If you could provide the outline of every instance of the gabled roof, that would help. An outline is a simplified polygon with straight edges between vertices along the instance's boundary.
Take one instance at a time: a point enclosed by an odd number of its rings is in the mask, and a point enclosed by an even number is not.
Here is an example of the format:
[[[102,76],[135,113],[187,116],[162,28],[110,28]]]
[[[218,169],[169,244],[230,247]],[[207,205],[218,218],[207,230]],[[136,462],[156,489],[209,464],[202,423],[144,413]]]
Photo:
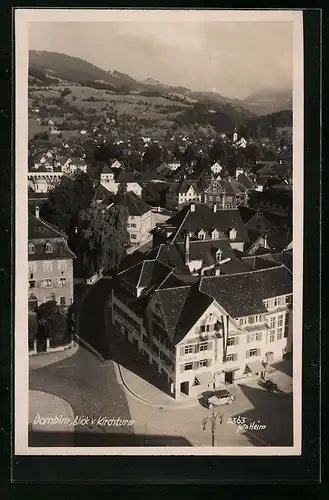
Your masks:
[[[135,289],[138,287],[144,287],[146,293],[162,284],[164,280],[168,277],[172,270],[164,264],[155,260],[145,260],[138,263],[130,268],[123,271],[118,274],[119,277],[126,282],[133,288]]]
[[[105,165],[101,171],[101,174],[108,174],[113,173],[113,170],[107,165]]]
[[[179,194],[187,193],[191,186],[192,186],[196,193],[199,193],[199,190],[197,186],[197,182],[186,179],[182,179],[181,182],[175,183],[170,187],[170,191],[174,193],[181,193]]]
[[[137,176],[135,172],[128,171],[122,170],[119,174],[116,182],[121,183],[139,183],[139,176]]]
[[[238,208],[239,212],[244,224],[247,224],[253,217],[255,215],[259,212],[258,211],[254,209],[247,206],[241,205]]]
[[[250,178],[250,177],[244,174],[240,174],[238,177],[238,182],[243,185],[246,189],[253,189],[255,186],[253,182]]]
[[[152,209],[153,208],[143,201],[143,199],[138,196],[132,191],[128,191],[123,197],[122,202],[127,208],[130,216],[141,216],[152,210]]]
[[[39,239],[51,239],[66,238],[65,234],[54,226],[47,222],[35,216],[29,212],[28,217],[28,240]]]
[[[225,236],[229,228],[234,228],[237,232],[236,241],[247,241],[248,237],[242,220],[239,211],[236,209],[224,210],[217,210],[215,213],[210,207],[205,204],[201,204],[196,203],[194,211],[190,211],[190,206],[185,207],[172,217],[166,221],[166,224],[176,227],[176,230],[171,237],[171,241],[183,241],[184,239],[186,230],[190,231],[192,234],[196,234],[201,228],[209,234],[209,239],[212,230],[217,229],[221,234]]]
[[[200,290],[216,300],[228,313],[231,317],[236,318],[266,312],[266,309],[263,301],[270,298],[292,293],[292,276],[288,269],[283,265],[274,268],[238,274],[201,278],[200,283]]]
[[[169,338],[172,342],[176,343],[175,335],[176,329],[181,313],[190,290],[190,286],[188,285],[178,287],[158,289],[154,292],[154,297],[159,307],[164,326],[167,332]]]

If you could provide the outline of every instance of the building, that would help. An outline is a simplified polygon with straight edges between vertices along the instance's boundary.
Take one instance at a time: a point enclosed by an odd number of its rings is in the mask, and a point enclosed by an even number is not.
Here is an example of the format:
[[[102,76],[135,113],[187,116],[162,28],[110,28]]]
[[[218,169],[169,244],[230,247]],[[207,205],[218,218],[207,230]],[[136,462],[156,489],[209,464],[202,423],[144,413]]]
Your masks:
[[[176,214],[163,223],[157,225],[153,231],[153,246],[155,247],[162,243],[168,243],[173,242],[178,243],[184,241],[187,231],[191,240],[215,241],[224,237],[228,238],[231,247],[243,251],[245,245],[248,241],[248,236],[238,209],[218,210],[216,204],[211,207],[202,203],[191,203],[190,205],[183,208]]]
[[[60,183],[61,179],[64,174],[59,168],[54,167],[52,171],[50,170],[45,170],[42,166],[42,170],[41,168],[35,171],[28,171],[27,175],[28,185],[31,189],[37,193],[44,193],[48,192]]]
[[[28,283],[29,293],[28,302],[29,310],[32,311],[41,303],[51,300],[56,300],[57,303],[66,306],[73,304],[73,260],[75,257],[74,253],[68,248],[66,235],[50,224],[40,219],[39,214],[39,209],[37,206],[35,215],[29,212],[28,217]]]
[[[133,191],[137,196],[141,197],[142,193],[142,188],[135,178],[134,174],[130,172],[121,171],[116,180],[114,172],[110,167],[106,165],[102,170],[100,178],[101,185],[111,192],[115,194],[117,193],[120,183],[125,183],[127,186],[127,191]]]
[[[118,281],[112,292],[111,308],[112,322],[116,329],[144,355],[144,360],[156,366],[170,393],[176,400],[185,397],[197,397],[211,388],[220,388],[247,377],[259,376],[269,364],[284,357],[291,348],[291,322],[292,282],[291,272],[283,265],[261,270],[221,276],[201,277],[197,282],[189,284],[179,279],[169,267],[156,260],[145,260],[119,273]]]
[[[181,205],[192,202],[201,202],[203,197],[200,191],[197,186],[197,182],[188,180],[186,177],[179,182],[172,184],[166,194],[166,207],[169,209],[175,209],[180,207]]]
[[[233,178],[229,177],[230,178],[219,180],[219,179],[211,181],[209,186],[205,189],[204,197],[205,203],[212,204],[216,203],[218,209],[235,209],[238,205],[246,203],[247,199],[247,191],[243,184]]]
[[[150,240],[151,236],[150,232],[153,228],[152,224],[153,220],[152,208],[148,205],[138,196],[132,191],[128,191],[124,196],[122,202],[127,208],[129,214],[127,227],[130,238],[131,245],[139,245],[142,243]]]
[[[73,174],[78,171],[81,171],[87,174],[88,166],[84,159],[75,157],[73,158],[66,159],[65,162],[61,167],[62,172],[68,174]]]

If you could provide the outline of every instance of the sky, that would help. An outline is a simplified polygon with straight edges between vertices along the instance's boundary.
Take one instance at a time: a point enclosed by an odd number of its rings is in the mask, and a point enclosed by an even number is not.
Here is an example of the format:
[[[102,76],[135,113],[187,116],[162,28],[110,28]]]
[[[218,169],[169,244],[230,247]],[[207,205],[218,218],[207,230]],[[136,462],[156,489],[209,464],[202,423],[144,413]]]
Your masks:
[[[29,22],[29,49],[53,51],[81,58],[105,70],[117,70],[140,80],[151,78],[170,85],[180,85],[193,90],[214,91],[230,98],[242,99],[253,93],[265,89],[285,90],[292,88],[293,58],[293,23],[289,21],[250,21],[230,22],[226,21],[202,22],[137,22]]]

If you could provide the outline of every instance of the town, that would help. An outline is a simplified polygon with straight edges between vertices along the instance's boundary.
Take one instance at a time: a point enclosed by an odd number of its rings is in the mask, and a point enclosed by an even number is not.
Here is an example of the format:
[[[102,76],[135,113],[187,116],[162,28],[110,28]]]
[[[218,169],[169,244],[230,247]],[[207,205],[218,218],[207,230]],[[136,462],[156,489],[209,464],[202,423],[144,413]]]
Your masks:
[[[210,446],[210,437],[201,424],[214,407],[209,402],[216,395],[232,405],[219,403],[223,418],[214,438],[216,446],[292,446],[292,361],[293,343],[292,316],[292,207],[293,185],[292,162],[292,109],[284,109],[263,115],[209,99],[196,100],[176,93],[145,89],[115,91],[104,83],[84,84],[56,78],[32,66],[29,72],[29,132],[27,180],[28,200],[28,295],[30,389],[60,397],[70,405],[74,416],[87,415],[89,419],[119,419],[135,422],[130,428],[74,425],[72,446]],[[228,418],[243,418],[242,425],[226,425]]]

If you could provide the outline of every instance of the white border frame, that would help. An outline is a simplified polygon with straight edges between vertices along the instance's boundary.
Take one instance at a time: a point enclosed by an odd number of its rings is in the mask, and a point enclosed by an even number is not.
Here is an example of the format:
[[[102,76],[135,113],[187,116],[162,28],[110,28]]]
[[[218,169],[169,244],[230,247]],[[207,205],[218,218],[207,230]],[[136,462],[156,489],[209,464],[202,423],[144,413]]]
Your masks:
[[[15,9],[15,28],[16,128],[15,158],[16,170],[16,193],[15,302],[15,455],[174,455],[199,456],[214,455],[264,456],[281,455],[292,456],[301,454],[302,378],[302,345],[303,251],[303,168],[304,150],[303,137],[304,133],[303,94],[303,12],[285,10],[244,11],[228,10],[87,10],[63,9]],[[28,292],[26,284],[26,278],[28,270],[27,247],[28,238],[27,223],[27,189],[28,125],[28,22],[35,22],[143,22],[155,22],[160,12],[162,22],[175,22],[212,21],[291,21],[293,25],[294,48],[293,61],[293,186],[293,240],[295,244],[293,252],[293,332],[294,338],[293,361],[293,378],[294,384],[293,403],[294,425],[294,445],[290,447],[218,447],[214,448],[208,447],[87,447],[33,448],[28,446],[28,382],[29,378],[27,345],[28,317]]]

